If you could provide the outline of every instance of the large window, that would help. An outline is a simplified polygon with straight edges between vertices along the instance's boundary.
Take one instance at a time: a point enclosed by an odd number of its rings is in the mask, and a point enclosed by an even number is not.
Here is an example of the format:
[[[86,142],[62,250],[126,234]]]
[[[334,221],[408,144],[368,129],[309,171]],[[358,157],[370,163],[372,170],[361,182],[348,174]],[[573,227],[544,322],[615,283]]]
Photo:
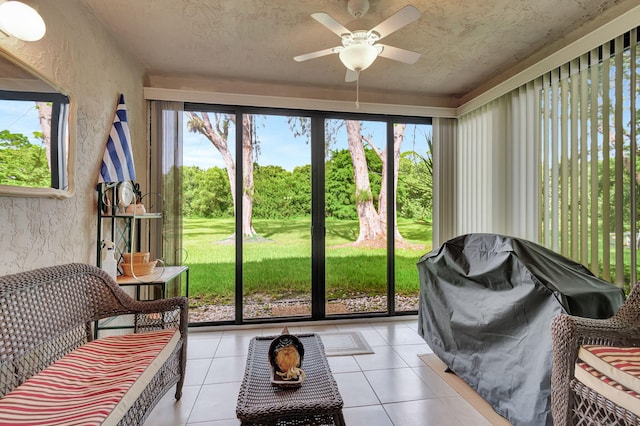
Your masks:
[[[184,109],[183,182],[184,246],[191,272],[190,291],[192,323],[311,319],[360,315],[388,315],[417,312],[419,281],[415,262],[431,248],[431,125],[429,119],[344,114],[187,104]]]
[[[638,189],[640,182],[637,136],[640,129],[640,51],[636,29],[579,57],[543,77],[540,95],[541,123],[541,240],[545,245],[589,267],[597,275],[622,287],[638,280],[637,256],[640,245],[640,224],[638,220]]]

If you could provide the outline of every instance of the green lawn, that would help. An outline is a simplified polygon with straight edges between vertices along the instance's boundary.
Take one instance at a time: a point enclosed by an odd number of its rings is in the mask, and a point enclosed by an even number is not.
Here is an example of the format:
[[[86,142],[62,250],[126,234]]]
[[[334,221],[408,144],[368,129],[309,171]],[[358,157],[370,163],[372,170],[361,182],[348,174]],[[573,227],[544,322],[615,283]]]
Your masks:
[[[260,237],[252,241],[245,241],[243,255],[244,293],[254,295],[260,294],[275,298],[309,295],[311,286],[311,259],[310,220],[306,218],[276,220],[254,220],[254,226]],[[229,303],[233,301],[235,288],[235,243],[228,238],[233,233],[234,219],[211,219],[189,218],[184,220],[184,245],[188,256],[185,262],[190,268],[190,296],[200,304],[209,303]],[[327,221],[326,246],[326,281],[328,298],[338,298],[353,295],[369,295],[386,294],[386,250],[382,248],[356,248],[343,246],[357,239],[358,221]],[[418,295],[419,283],[416,261],[431,248],[431,226],[401,219],[398,223],[401,234],[408,242],[422,245],[413,249],[396,249],[395,266],[396,293],[404,295]]]

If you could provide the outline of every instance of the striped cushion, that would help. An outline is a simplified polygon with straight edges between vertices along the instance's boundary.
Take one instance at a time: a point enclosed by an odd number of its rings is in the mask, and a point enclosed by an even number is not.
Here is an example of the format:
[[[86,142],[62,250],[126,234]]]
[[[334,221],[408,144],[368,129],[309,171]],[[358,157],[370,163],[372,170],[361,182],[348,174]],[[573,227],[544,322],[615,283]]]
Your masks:
[[[636,348],[624,348],[590,345],[580,346],[578,354],[579,360],[575,369],[575,378],[587,386],[618,405],[640,416],[640,350]]]
[[[640,393],[640,348],[634,347],[617,347],[589,345],[585,345],[580,347],[578,355],[580,359],[605,375],[631,390]]]
[[[118,423],[171,354],[180,340],[180,334],[175,328],[145,333],[106,337],[89,343],[73,351],[15,389],[0,400],[0,426],[34,425],[110,425]]]

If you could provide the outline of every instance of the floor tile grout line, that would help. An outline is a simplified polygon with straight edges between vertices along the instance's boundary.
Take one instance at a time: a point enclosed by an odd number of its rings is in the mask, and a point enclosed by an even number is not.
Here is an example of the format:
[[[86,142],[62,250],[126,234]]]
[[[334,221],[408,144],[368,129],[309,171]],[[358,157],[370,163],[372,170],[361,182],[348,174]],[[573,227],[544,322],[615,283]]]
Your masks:
[[[189,421],[192,415],[196,405],[199,396],[202,391],[202,385],[201,383],[198,387],[198,390],[194,399],[194,401],[192,405],[186,418],[185,424],[189,424]]]
[[[195,398],[185,422],[185,424],[188,424],[191,417],[195,408],[203,387],[207,377],[212,367],[215,356],[220,345],[220,339],[218,339],[215,350],[213,351],[213,355],[210,359],[207,370],[203,378],[203,382],[199,384],[198,391]],[[187,348],[188,351],[188,345]]]
[[[395,426],[393,421],[391,417],[385,408],[384,405],[379,396],[373,387],[369,379],[365,373],[364,370],[362,373],[369,386],[378,400],[378,405],[381,406],[385,413],[385,414],[391,423],[391,424]]]

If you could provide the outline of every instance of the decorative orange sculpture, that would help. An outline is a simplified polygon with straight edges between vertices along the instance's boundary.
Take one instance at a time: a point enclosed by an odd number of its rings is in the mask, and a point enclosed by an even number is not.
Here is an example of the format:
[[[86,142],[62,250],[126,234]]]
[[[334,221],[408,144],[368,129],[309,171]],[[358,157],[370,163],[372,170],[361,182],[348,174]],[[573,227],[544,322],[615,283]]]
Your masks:
[[[287,326],[285,327],[281,335],[275,338],[271,343],[268,354],[270,363],[274,374],[271,380],[272,384],[284,386],[297,386],[301,385],[305,378],[305,374],[301,367],[304,355],[304,348],[301,342],[296,336],[289,334]]]

